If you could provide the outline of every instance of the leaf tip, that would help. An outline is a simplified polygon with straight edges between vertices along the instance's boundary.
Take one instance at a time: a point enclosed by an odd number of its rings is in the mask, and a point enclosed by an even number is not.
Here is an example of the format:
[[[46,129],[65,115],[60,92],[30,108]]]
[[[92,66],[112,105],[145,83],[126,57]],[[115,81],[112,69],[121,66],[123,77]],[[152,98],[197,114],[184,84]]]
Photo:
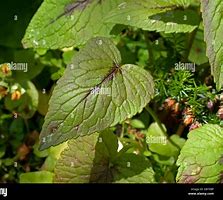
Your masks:
[[[49,147],[46,147],[45,143],[42,143],[42,141],[39,145],[39,146],[38,150],[41,151],[42,151],[48,148]]]

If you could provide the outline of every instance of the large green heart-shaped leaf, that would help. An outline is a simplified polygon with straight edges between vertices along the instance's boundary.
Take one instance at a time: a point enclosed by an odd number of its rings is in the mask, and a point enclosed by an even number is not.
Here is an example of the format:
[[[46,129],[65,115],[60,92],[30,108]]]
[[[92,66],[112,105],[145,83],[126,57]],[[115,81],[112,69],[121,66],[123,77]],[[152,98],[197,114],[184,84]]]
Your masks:
[[[223,9],[223,1],[219,0],[213,0],[215,1],[207,0],[202,0],[201,3],[203,20],[204,22],[204,28],[205,40],[207,44],[207,56],[209,57],[210,65],[211,63],[212,74],[216,83],[218,89],[220,89],[223,85],[223,42],[222,38],[223,32],[223,19],[222,15]]]
[[[121,61],[120,53],[113,43],[109,39],[103,38],[94,38],[87,43],[85,47],[78,53],[75,56],[72,63],[66,68],[64,76],[58,81],[49,104],[49,112],[47,113],[41,134],[41,142],[40,149],[44,149],[50,146],[58,144],[69,139],[93,133],[115,125],[120,122],[124,121],[126,118],[130,118],[145,107],[153,96],[154,90],[154,84],[151,76],[148,71],[134,65],[120,65]]]
[[[27,30],[23,40],[23,44],[25,47],[46,48],[56,49],[65,47],[78,46],[86,43],[86,41],[93,37],[98,36],[108,36],[114,24],[104,23],[103,18],[112,8],[118,6],[122,0],[45,0],[33,18]]]
[[[105,129],[101,134],[95,133],[89,136],[81,137],[75,140],[70,140],[68,143],[68,148],[64,150],[61,155],[56,166],[55,173],[55,182],[72,183],[109,183],[113,182],[120,183],[150,183],[154,182],[154,173],[148,160],[143,156],[137,155],[130,153],[123,153],[121,154],[117,152],[118,146],[118,141],[116,136],[111,132]]]
[[[177,181],[183,183],[213,183],[222,182],[223,164],[222,160],[223,156],[223,128],[217,125],[208,124],[200,128],[194,130],[189,133],[188,139],[185,144],[181,151],[181,153],[176,164],[180,166],[178,172],[177,177]]]

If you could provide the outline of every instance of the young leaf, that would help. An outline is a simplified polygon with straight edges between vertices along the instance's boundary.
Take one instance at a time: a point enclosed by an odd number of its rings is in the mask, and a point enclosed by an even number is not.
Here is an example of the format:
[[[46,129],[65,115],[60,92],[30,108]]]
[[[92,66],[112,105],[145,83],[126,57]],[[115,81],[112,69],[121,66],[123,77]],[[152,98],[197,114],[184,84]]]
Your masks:
[[[49,112],[47,113],[40,137],[41,141],[40,149],[44,149],[50,146],[58,144],[69,139],[103,130],[125,120],[126,118],[130,118],[145,107],[153,96],[154,90],[154,84],[151,76],[148,71],[134,65],[126,65],[120,66],[121,60],[119,52],[113,43],[109,39],[103,38],[94,38],[87,43],[85,47],[76,55],[71,65],[66,68],[64,76],[59,80],[55,88],[49,104]]]
[[[178,159],[177,164],[179,166],[178,173],[176,178],[177,182],[186,183],[213,183],[222,182],[223,162],[222,164],[223,148],[223,129],[217,125],[213,125],[209,124],[194,130],[189,133],[188,139],[185,144],[181,151],[181,153]]]
[[[62,154],[56,166],[55,173],[55,182],[72,183],[109,183],[113,182],[120,183],[149,183],[154,182],[154,173],[151,167],[149,162],[142,156],[133,154],[125,153],[119,156],[117,151],[118,147],[117,137],[111,132],[107,130],[100,133],[102,134],[95,133],[89,136],[80,137],[75,140],[70,140],[68,143],[68,147]]]
[[[41,48],[49,48],[54,49],[74,46],[78,46],[86,43],[86,41],[95,36],[108,36],[111,30],[114,25],[109,23],[105,24],[103,21],[103,17],[113,8],[119,5],[122,0],[45,0],[33,18],[29,25],[25,35],[23,39],[23,45],[28,48],[30,47]]]
[[[160,155],[169,157],[174,156],[176,157],[179,153],[179,149],[168,141],[166,137],[160,128],[157,123],[152,123],[148,129],[148,131],[146,134],[146,141],[148,144],[151,151],[156,153]],[[184,144],[185,140],[177,135],[172,135],[170,138],[173,142],[181,148]]]
[[[191,10],[172,10],[176,8],[177,4],[176,5],[170,2],[165,1],[165,3],[160,3],[163,1],[147,1],[145,2],[131,1],[123,7],[117,7],[110,11],[108,15],[103,19],[108,22],[119,24],[129,25],[134,27],[141,28],[144,30],[164,32],[166,33],[181,32],[191,32],[198,26],[199,22],[199,17],[197,13]]]
[[[130,125],[135,128],[142,129],[146,128],[145,127],[144,123],[140,120],[138,119],[133,119],[130,121]]]
[[[210,65],[211,63],[212,74],[216,83],[218,89],[220,90],[221,87],[223,87],[223,40],[222,42],[223,25],[222,27],[223,19],[222,15],[223,9],[223,2],[220,0],[210,1],[212,0],[201,0],[202,16],[203,16],[204,26],[204,32],[205,40],[207,44],[207,56],[209,57]]]

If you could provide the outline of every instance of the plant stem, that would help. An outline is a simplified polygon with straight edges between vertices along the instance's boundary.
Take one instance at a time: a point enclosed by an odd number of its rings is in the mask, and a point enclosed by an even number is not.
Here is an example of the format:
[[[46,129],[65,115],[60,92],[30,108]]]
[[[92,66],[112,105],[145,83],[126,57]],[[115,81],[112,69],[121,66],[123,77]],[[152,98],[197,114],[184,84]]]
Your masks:
[[[184,130],[185,127],[181,122],[177,130],[176,134],[180,136],[181,136]]]
[[[146,31],[142,32],[144,33],[144,37],[146,42],[149,55],[149,64],[152,66],[154,62],[154,57],[151,45],[150,40],[148,38],[148,32]]]
[[[152,117],[156,123],[157,123],[163,134],[168,137],[168,136],[163,126],[162,125],[161,121],[159,119],[152,109],[147,105],[146,108],[145,108]]]
[[[188,47],[186,48],[187,50],[184,55],[183,60],[183,62],[187,62],[191,49],[196,35],[198,29],[196,28],[193,32],[189,34],[189,38],[186,46]]]
[[[120,138],[123,138],[125,129],[124,125],[125,127],[125,122],[122,123],[121,131]]]
[[[30,131],[28,121],[27,119],[24,119],[24,121],[26,128],[28,134]]]

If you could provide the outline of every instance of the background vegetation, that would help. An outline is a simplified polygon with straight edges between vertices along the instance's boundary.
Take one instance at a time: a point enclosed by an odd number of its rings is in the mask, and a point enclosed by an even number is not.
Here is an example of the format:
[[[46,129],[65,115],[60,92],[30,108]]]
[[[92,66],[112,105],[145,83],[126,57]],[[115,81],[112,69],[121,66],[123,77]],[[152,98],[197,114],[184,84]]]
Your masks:
[[[0,4],[0,61],[1,65],[0,70],[0,182],[27,183],[44,182],[106,182],[167,183],[184,182],[188,183],[207,182],[222,182],[223,123],[222,104],[223,98],[221,89],[222,83],[222,45],[220,41],[220,34],[222,30],[221,20],[217,19],[214,23],[220,23],[219,27],[212,26],[207,19],[216,19],[209,13],[201,12],[201,6],[216,10],[223,10],[223,4],[216,1],[205,5],[205,1],[189,0],[164,1],[158,0],[123,1],[115,0],[90,1],[52,0],[14,1],[10,0]],[[150,73],[153,78],[149,79],[152,83],[147,91],[150,95],[145,101],[147,105],[135,106],[138,113],[130,116],[125,116],[125,120],[120,121],[105,130],[100,127],[97,133],[70,140],[69,144],[63,141],[58,145],[39,151],[39,145],[43,143],[43,136],[49,136],[48,124],[43,128],[44,118],[48,111],[48,102],[52,95],[63,96],[63,87],[54,90],[57,81],[63,76],[63,81],[68,78],[68,67],[83,55],[81,50],[86,49],[90,54],[97,51],[97,45],[90,49],[86,46],[94,37],[99,37],[99,41],[103,42],[102,47],[108,41],[107,49],[116,46],[122,57],[121,65],[126,64],[135,65],[144,73]],[[10,70],[8,63],[28,63],[28,71],[20,70]],[[150,142],[151,137],[166,138],[166,144]],[[49,114],[46,123],[60,117],[58,113]],[[177,69],[182,64],[193,64],[187,69]],[[211,49],[220,49],[213,59]],[[139,89],[136,98],[145,97]],[[54,99],[50,102],[51,110],[56,106]],[[135,81],[143,82],[136,72]],[[204,34],[209,41],[205,43]],[[49,146],[55,145],[54,140]]]

